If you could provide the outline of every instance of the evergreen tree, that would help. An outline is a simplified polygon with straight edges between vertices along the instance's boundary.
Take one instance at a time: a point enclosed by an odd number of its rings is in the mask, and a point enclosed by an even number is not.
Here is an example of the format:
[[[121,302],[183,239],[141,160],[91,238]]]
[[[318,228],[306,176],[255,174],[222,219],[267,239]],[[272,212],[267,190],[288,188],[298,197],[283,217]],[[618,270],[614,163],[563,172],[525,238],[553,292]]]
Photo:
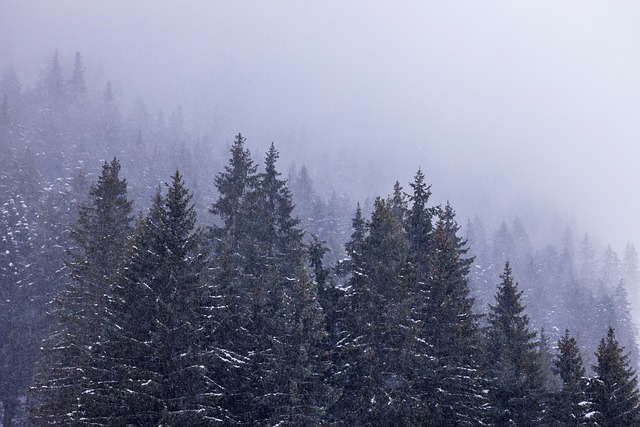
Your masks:
[[[632,306],[638,306],[640,303],[640,265],[637,252],[634,245],[629,242],[626,246],[623,259],[623,278],[629,293],[629,298]]]
[[[638,381],[634,370],[629,365],[628,355],[624,354],[624,348],[621,347],[616,339],[613,328],[609,328],[606,337],[602,338],[596,353],[597,363],[593,368],[596,376],[592,381],[589,388],[589,393],[593,406],[593,413],[591,414],[598,424],[602,426],[631,426],[640,424],[640,395],[637,388]]]
[[[458,234],[459,226],[455,223],[453,210],[448,203],[441,213],[430,242],[429,271],[426,299],[422,300],[418,299],[421,305],[422,337],[430,346],[429,359],[423,384],[424,396],[430,408],[428,425],[438,426],[455,425],[476,425],[485,417],[482,408],[485,402],[482,390],[485,385],[481,374],[480,363],[478,325],[472,310],[473,300],[469,295],[467,279],[472,258],[464,258],[467,251],[466,243]]]
[[[253,405],[247,414],[251,422],[263,422],[277,415],[278,396],[286,395],[289,386],[286,371],[289,366],[281,364],[279,360],[282,356],[282,349],[287,347],[291,337],[286,334],[287,318],[289,307],[285,304],[298,270],[303,261],[303,233],[298,227],[299,221],[292,216],[293,206],[290,193],[284,180],[280,179],[276,166],[278,153],[272,143],[265,157],[264,171],[258,174],[256,190],[247,195],[246,204],[240,208],[252,214],[248,217],[242,239],[246,243],[242,249],[246,255],[244,262],[244,278],[250,290],[249,304],[251,316],[251,321],[248,332],[253,356],[251,360],[251,369]]]
[[[273,407],[273,413],[269,420],[271,425],[293,426],[325,424],[327,408],[336,401],[338,394],[329,383],[331,368],[328,337],[325,328],[325,319],[317,296],[317,284],[313,283],[303,268],[290,288],[285,291],[282,312],[285,341],[277,341],[275,355],[280,366],[277,376],[282,378],[283,392],[280,396],[271,399]]]
[[[213,225],[214,237],[221,239],[228,239],[232,249],[241,255],[246,244],[245,238],[251,213],[247,210],[246,197],[254,191],[257,185],[256,166],[253,162],[250,151],[244,147],[246,140],[239,132],[231,148],[231,157],[228,164],[222,172],[217,175],[214,181],[215,186],[219,193],[219,199],[210,207],[210,212],[220,218],[224,225]]]
[[[57,308],[55,312],[56,332],[50,339],[45,350],[45,365],[37,386],[34,390],[39,406],[32,415],[36,423],[44,425],[80,425],[84,417],[84,408],[81,402],[82,395],[94,387],[96,371],[101,368],[96,362],[95,345],[102,337],[107,301],[111,292],[111,279],[122,261],[127,238],[131,231],[131,201],[127,199],[127,183],[119,177],[120,163],[115,159],[109,163],[105,163],[97,183],[91,187],[89,202],[80,207],[78,223],[72,233],[75,246],[69,252],[68,270],[72,280],[54,301]]]
[[[554,372],[559,376],[562,382],[561,389],[552,395],[554,399],[550,406],[551,411],[550,424],[567,426],[581,424],[589,408],[587,392],[587,382],[582,358],[575,338],[569,335],[568,328],[558,342],[558,354],[553,361]]]
[[[98,343],[100,355],[107,364],[104,381],[96,388],[87,409],[91,413],[90,422],[123,425],[209,425],[223,422],[225,413],[217,404],[217,396],[221,390],[209,373],[211,364],[226,363],[217,357],[220,353],[211,347],[215,345],[206,339],[213,320],[209,315],[213,304],[210,287],[201,279],[205,258],[201,250],[201,232],[195,229],[196,214],[191,202],[191,196],[182,181],[182,176],[176,171],[165,195],[158,192],[146,217],[139,220],[121,272],[118,276],[108,308],[107,328],[103,340]]]
[[[46,74],[44,82],[44,89],[48,102],[57,105],[62,101],[65,95],[65,86],[62,71],[58,57],[58,52],[55,51]]]
[[[415,175],[414,182],[410,184],[413,190],[410,200],[412,205],[408,214],[406,229],[409,242],[409,252],[416,276],[414,280],[417,282],[423,281],[426,273],[429,269],[428,259],[430,244],[430,239],[432,234],[434,209],[428,206],[429,199],[431,195],[431,191],[430,186],[426,186],[424,173],[419,169]]]
[[[516,425],[521,426],[538,425],[542,419],[543,411],[544,383],[535,338],[537,333],[529,331],[529,321],[521,302],[522,296],[513,280],[510,266],[507,262],[495,298],[495,305],[489,305],[488,324],[486,332],[486,367],[490,379],[489,392],[489,399],[492,422],[498,426]]]
[[[402,228],[393,212],[392,204],[378,197],[375,203],[371,221],[367,223],[363,220],[359,208],[354,219],[354,233],[346,248],[351,257],[349,265],[351,273],[340,311],[340,339],[338,343],[336,369],[340,372],[338,379],[343,388],[342,396],[333,409],[332,415],[345,425],[409,425],[418,423],[425,418],[420,409],[427,403],[420,400],[415,389],[414,375],[425,358],[414,351],[417,340],[418,327],[411,317],[412,300],[407,287],[406,260],[407,240]]]
[[[69,81],[69,88],[72,98],[77,101],[86,95],[87,89],[84,77],[84,68],[82,60],[82,57],[79,52],[75,53],[72,75]]]
[[[290,376],[297,368],[291,364],[296,360],[286,358],[299,351],[293,342],[294,336],[288,333],[296,306],[290,303],[303,255],[302,232],[298,227],[299,221],[292,216],[293,206],[291,194],[276,167],[278,153],[272,144],[266,155],[264,171],[258,174],[248,151],[243,147],[245,139],[238,135],[231,150],[230,164],[215,180],[221,197],[212,206],[211,211],[222,220],[222,225],[214,226],[211,235],[216,238],[214,266],[224,260],[229,272],[233,271],[233,280],[239,284],[230,291],[237,297],[236,304],[241,315],[237,320],[243,327],[232,334],[236,336],[229,349],[244,358],[234,375],[238,381],[226,390],[239,398],[234,401],[225,399],[237,421],[243,423],[264,423],[280,418],[286,412],[292,415],[301,409],[293,410],[291,405],[296,406],[287,396],[291,396]],[[309,353],[309,360],[318,360],[318,354]],[[314,343],[312,351],[321,351]],[[219,257],[226,252],[225,258]]]
[[[250,194],[247,203],[247,209],[251,214],[248,232],[254,243],[247,249],[253,252],[250,272],[257,277],[267,268],[275,268],[279,274],[289,277],[294,277],[302,259],[302,245],[303,231],[298,228],[300,221],[292,215],[294,207],[291,194],[284,180],[280,179],[281,173],[277,171],[276,165],[279,154],[272,143],[265,157],[264,166],[264,171],[257,175],[258,182],[256,191]]]

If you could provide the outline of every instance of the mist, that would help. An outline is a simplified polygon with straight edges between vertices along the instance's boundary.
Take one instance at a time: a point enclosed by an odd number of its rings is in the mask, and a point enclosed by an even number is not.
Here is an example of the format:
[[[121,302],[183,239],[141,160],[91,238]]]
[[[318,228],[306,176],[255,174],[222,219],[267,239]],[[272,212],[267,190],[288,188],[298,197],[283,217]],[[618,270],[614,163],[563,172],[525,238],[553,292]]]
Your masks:
[[[640,424],[640,401],[634,369],[640,366],[637,320],[640,310],[640,260],[633,244],[639,244],[640,156],[640,5],[635,2],[557,1],[417,2],[339,1],[319,2],[273,1],[208,2],[0,0],[0,425],[111,423],[138,425],[240,424],[289,425],[381,425],[504,424],[504,413],[516,424],[580,421]],[[629,370],[618,374],[634,407],[618,417],[601,403],[605,346]],[[577,380],[572,386],[553,364],[571,352]],[[505,311],[523,334],[505,339],[497,318]],[[514,365],[509,351],[531,362],[524,368]],[[509,390],[514,371],[524,387]],[[501,395],[527,404],[511,408]],[[148,411],[151,394],[162,410]],[[158,378],[172,387],[148,387]],[[131,366],[143,373],[132,380]]]
[[[3,1],[0,17],[0,66],[13,65],[21,75],[34,80],[45,70],[43,60],[57,50],[63,63],[79,50],[85,58],[88,79],[113,82],[117,94],[142,97],[148,105],[169,110],[180,106],[194,133],[207,131],[228,141],[240,130],[261,147],[273,140],[288,157],[313,169],[314,158],[340,153],[379,170],[362,179],[371,187],[360,189],[361,194],[387,194],[390,181],[406,182],[422,166],[438,195],[446,195],[463,215],[503,216],[515,212],[532,199],[555,207],[562,215],[573,216],[586,229],[619,248],[628,241],[640,241],[640,226],[636,218],[640,170],[637,166],[640,100],[639,6],[632,1],[606,5],[599,2],[498,2],[426,3],[336,2],[304,5],[298,2],[246,2],[205,4],[201,2],[112,2],[100,4],[77,1]]]

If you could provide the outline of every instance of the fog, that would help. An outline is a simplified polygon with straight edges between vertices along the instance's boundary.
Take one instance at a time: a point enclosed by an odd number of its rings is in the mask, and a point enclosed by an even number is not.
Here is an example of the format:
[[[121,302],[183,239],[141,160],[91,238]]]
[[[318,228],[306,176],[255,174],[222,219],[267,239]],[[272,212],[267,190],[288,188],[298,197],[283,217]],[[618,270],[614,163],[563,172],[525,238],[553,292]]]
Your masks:
[[[63,64],[70,64],[77,50],[83,55],[90,87],[100,87],[110,79],[123,107],[140,95],[150,107],[170,111],[180,105],[193,132],[209,132],[226,143],[240,130],[252,146],[263,150],[274,140],[287,160],[314,168],[315,159],[325,157],[329,166],[336,159],[352,158],[359,176],[355,180],[361,194],[387,194],[396,178],[405,184],[419,167],[423,167],[438,199],[450,199],[463,218],[478,214],[500,218],[526,214],[534,207],[576,219],[582,227],[620,250],[628,240],[640,243],[640,226],[637,217],[639,170],[637,166],[640,104],[640,6],[635,2],[556,1],[534,2],[313,2],[198,2],[112,1],[108,2],[0,0],[0,66],[13,65],[26,84],[35,81],[45,70],[46,60],[57,50]]]

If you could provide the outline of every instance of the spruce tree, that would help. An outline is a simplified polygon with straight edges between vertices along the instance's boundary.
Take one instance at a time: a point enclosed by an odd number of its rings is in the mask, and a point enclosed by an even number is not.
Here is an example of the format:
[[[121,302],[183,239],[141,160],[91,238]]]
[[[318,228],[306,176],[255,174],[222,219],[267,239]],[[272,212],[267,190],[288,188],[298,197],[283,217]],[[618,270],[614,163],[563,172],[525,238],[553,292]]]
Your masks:
[[[214,183],[220,198],[210,207],[210,212],[215,215],[222,221],[223,225],[214,225],[212,229],[216,238],[227,239],[232,246],[232,250],[241,251],[245,245],[243,239],[247,232],[247,223],[250,217],[245,201],[249,194],[255,190],[257,183],[256,171],[257,167],[252,160],[250,151],[245,148],[246,139],[239,133],[236,137],[231,148],[231,157],[227,166],[215,178]]]
[[[302,245],[303,231],[299,229],[300,220],[293,216],[294,207],[291,194],[284,180],[280,178],[281,173],[277,170],[276,165],[279,154],[272,142],[265,157],[264,164],[264,171],[257,175],[257,190],[249,195],[247,208],[251,214],[249,222],[249,234],[253,242],[249,249],[253,252],[249,271],[258,277],[265,269],[275,269],[278,273],[287,277],[294,277],[299,267],[303,256]]]
[[[522,295],[513,279],[510,266],[507,262],[495,298],[495,305],[489,305],[488,322],[485,343],[485,363],[489,380],[489,396],[490,415],[492,423],[498,426],[516,425],[521,426],[539,425],[542,420],[543,410],[544,384],[537,350],[536,333],[529,330],[529,318],[524,312],[524,307],[521,302]]]
[[[73,65],[72,75],[69,81],[69,90],[72,97],[74,101],[81,101],[84,96],[86,95],[87,89],[84,77],[84,68],[83,64],[82,57],[79,52],[76,52]]]
[[[624,349],[618,343],[613,328],[609,328],[606,337],[602,338],[596,352],[597,363],[593,368],[596,375],[589,387],[589,395],[593,405],[592,417],[601,426],[631,426],[640,424],[640,395],[637,388],[638,382],[634,369],[630,367],[628,355],[624,353]]]
[[[472,313],[473,301],[469,294],[467,279],[472,258],[466,258],[466,243],[458,234],[459,226],[455,223],[453,210],[448,204],[441,212],[430,242],[429,265],[426,299],[422,300],[422,337],[431,347],[425,376],[422,383],[425,398],[429,406],[429,425],[437,426],[454,425],[475,425],[484,418],[482,407],[486,403],[482,391],[485,385],[481,374],[479,346],[479,331],[476,316]]]
[[[94,390],[95,396],[90,407],[92,422],[121,425],[210,425],[224,421],[224,412],[216,403],[220,388],[210,376],[211,365],[227,362],[218,358],[219,353],[207,339],[212,320],[210,315],[213,304],[210,287],[201,279],[205,258],[201,248],[201,232],[195,228],[196,216],[189,192],[184,186],[181,175],[176,171],[167,187],[166,195],[158,192],[146,217],[139,220],[121,272],[118,276],[108,308],[107,329],[103,340],[98,343],[100,355],[106,362],[104,381]]]
[[[580,351],[575,338],[569,335],[568,328],[558,342],[558,354],[553,361],[554,372],[559,376],[562,382],[561,389],[552,395],[554,399],[550,407],[551,414],[550,419],[550,423],[554,425],[579,425],[582,421],[589,408],[587,393],[587,380],[585,376],[585,371]]]
[[[287,333],[295,306],[290,303],[299,270],[303,262],[304,248],[302,242],[303,233],[298,227],[299,221],[292,216],[293,206],[290,193],[276,166],[278,153],[273,144],[267,152],[263,171],[258,174],[248,151],[244,148],[244,139],[239,134],[231,150],[230,164],[215,180],[220,196],[212,206],[212,211],[223,223],[213,227],[211,235],[215,238],[213,264],[215,269],[226,266],[228,285],[219,282],[219,286],[229,286],[237,308],[235,323],[241,327],[229,333],[233,338],[228,349],[242,358],[232,374],[236,381],[227,388],[225,392],[238,397],[233,400],[223,397],[235,420],[242,423],[266,423],[284,416],[285,412],[293,415],[292,402],[285,397],[291,395],[290,376],[297,368],[286,362],[288,355],[299,351],[291,341],[293,336]],[[308,354],[309,359],[316,358],[317,354]],[[317,346],[312,346],[313,351],[320,351]]]
[[[282,378],[283,392],[275,398],[270,399],[274,408],[269,421],[270,425],[295,426],[307,425],[312,426],[325,424],[327,409],[336,401],[338,394],[329,382],[332,369],[330,357],[328,335],[325,329],[325,319],[318,299],[317,284],[312,281],[303,267],[290,287],[285,291],[281,314],[283,318],[283,334],[286,339],[274,342],[276,360],[280,367],[276,375]]]
[[[127,238],[131,232],[131,202],[127,197],[127,183],[119,177],[120,165],[116,158],[109,163],[105,162],[97,183],[91,187],[89,201],[80,207],[78,222],[71,235],[75,244],[69,251],[68,271],[72,279],[65,288],[54,300],[55,305],[54,320],[56,324],[55,334],[48,339],[44,351],[43,372],[39,372],[38,383],[33,391],[39,405],[32,415],[36,423],[44,425],[82,425],[85,417],[82,396],[95,386],[97,372],[101,369],[95,353],[95,343],[102,338],[107,302],[111,292],[112,280],[122,262]]]
[[[340,314],[340,339],[337,345],[336,366],[339,382],[343,386],[342,395],[331,413],[345,425],[372,425],[415,424],[420,422],[420,409],[423,405],[415,390],[414,372],[419,368],[420,359],[413,350],[416,343],[417,325],[411,318],[412,299],[407,289],[407,242],[402,225],[394,214],[391,203],[379,198],[375,202],[371,220],[366,223],[362,218],[360,208],[356,213],[352,238],[346,247],[351,258],[349,264],[350,274],[347,290],[341,301]]]

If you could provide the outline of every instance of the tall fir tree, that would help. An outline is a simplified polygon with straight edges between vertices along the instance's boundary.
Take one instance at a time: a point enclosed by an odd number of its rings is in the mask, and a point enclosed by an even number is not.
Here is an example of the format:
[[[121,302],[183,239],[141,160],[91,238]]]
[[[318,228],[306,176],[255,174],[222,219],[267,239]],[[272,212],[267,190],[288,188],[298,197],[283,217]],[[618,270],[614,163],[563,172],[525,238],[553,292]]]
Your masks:
[[[592,379],[589,389],[589,395],[593,405],[592,419],[602,426],[631,426],[640,424],[640,395],[637,388],[638,382],[635,371],[629,364],[629,358],[617,341],[613,328],[609,328],[605,337],[601,339],[600,343],[596,352],[597,363],[593,368],[596,376]]]
[[[473,298],[470,297],[467,279],[473,258],[466,258],[467,249],[465,241],[458,235],[459,227],[456,223],[453,208],[448,204],[441,211],[433,235],[430,240],[429,269],[426,298],[420,301],[422,310],[422,337],[431,347],[425,376],[422,385],[429,408],[429,418],[428,425],[438,426],[455,425],[476,425],[484,420],[486,411],[482,409],[486,402],[483,392],[485,385],[481,371],[479,345],[479,329],[476,317],[473,313]]]
[[[175,172],[165,194],[158,192],[146,217],[139,220],[121,272],[118,276],[108,308],[107,326],[104,338],[97,344],[100,354],[107,365],[104,369],[105,378],[94,391],[88,406],[91,423],[114,425],[211,425],[224,422],[225,411],[217,405],[220,388],[210,376],[211,365],[226,362],[217,357],[220,353],[211,348],[215,344],[206,339],[211,326],[212,295],[210,288],[202,279],[205,257],[201,248],[201,232],[195,228],[196,216],[189,192],[185,187],[180,174]]]
[[[287,426],[318,426],[326,424],[328,408],[337,400],[338,392],[329,381],[332,370],[328,337],[325,327],[325,318],[318,299],[317,284],[313,282],[305,269],[302,267],[296,278],[285,292],[281,315],[283,319],[284,336],[287,340],[279,340],[274,343],[276,347],[275,356],[280,367],[277,376],[282,378],[283,393],[274,399],[269,399],[274,407],[269,421],[270,425]]]
[[[488,322],[485,343],[485,363],[489,380],[489,401],[491,422],[499,427],[512,425],[527,426],[539,425],[542,421],[544,406],[544,382],[537,350],[536,333],[529,330],[529,318],[524,312],[524,307],[521,302],[522,295],[513,279],[510,266],[507,262],[495,298],[495,305],[489,305]]]
[[[231,157],[227,166],[215,178],[214,183],[220,198],[210,207],[210,212],[215,215],[222,221],[223,225],[214,225],[213,230],[216,238],[229,240],[233,250],[240,251],[245,245],[243,239],[246,234],[250,214],[247,210],[246,203],[247,196],[254,191],[257,185],[256,166],[252,160],[250,151],[245,148],[246,139],[240,133],[236,136],[231,149]]]
[[[38,405],[31,416],[38,425],[81,425],[85,417],[82,396],[94,387],[99,378],[95,375],[102,367],[96,362],[95,345],[102,337],[107,302],[111,292],[112,280],[123,260],[127,239],[132,230],[131,202],[127,197],[127,182],[119,176],[120,164],[116,158],[109,163],[104,163],[98,182],[90,188],[89,201],[80,207],[78,222],[71,234],[75,245],[69,251],[68,272],[72,279],[54,300],[56,309],[53,314],[56,327],[55,332],[47,341],[44,352],[43,372],[39,373],[38,383],[34,390],[35,401]]]
[[[411,309],[414,302],[408,290],[407,259],[407,240],[403,228],[393,210],[393,202],[378,198],[375,202],[371,220],[366,223],[361,216],[361,211],[357,209],[352,238],[347,245],[347,251],[350,255],[350,276],[346,292],[341,302],[340,316],[341,338],[337,345],[336,368],[340,373],[338,377],[343,389],[341,398],[334,407],[332,413],[343,425],[371,425],[416,424],[424,420],[424,402],[418,398],[414,376],[424,359],[416,353],[418,326],[412,319]]]
[[[549,420],[550,424],[564,426],[579,425],[587,421],[584,417],[588,412],[590,406],[587,394],[587,380],[581,354],[575,338],[570,336],[568,328],[558,342],[558,353],[553,362],[554,372],[560,377],[562,385],[560,390],[552,394],[553,400],[550,406],[550,415]]]

